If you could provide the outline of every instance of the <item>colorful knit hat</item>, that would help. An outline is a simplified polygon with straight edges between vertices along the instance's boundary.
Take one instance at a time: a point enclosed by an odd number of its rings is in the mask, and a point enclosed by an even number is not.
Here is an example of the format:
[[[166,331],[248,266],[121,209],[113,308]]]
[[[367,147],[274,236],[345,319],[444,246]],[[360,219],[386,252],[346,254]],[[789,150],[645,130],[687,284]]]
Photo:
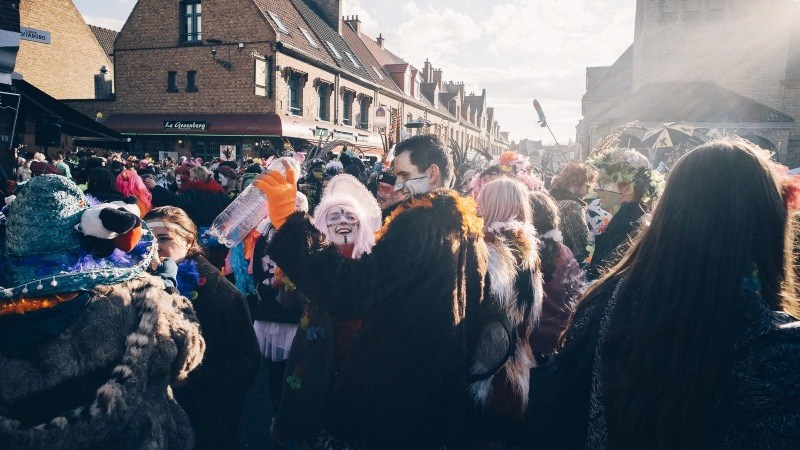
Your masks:
[[[7,213],[5,248],[0,251],[0,303],[34,296],[38,298],[54,294],[90,290],[99,285],[110,285],[129,280],[145,270],[154,256],[156,250],[151,232],[144,225],[139,243],[128,254],[116,249],[109,257],[98,257],[93,255],[91,250],[83,247],[81,234],[75,227],[81,223],[81,217],[92,205],[75,183],[59,175],[44,175],[32,179],[20,188]]]

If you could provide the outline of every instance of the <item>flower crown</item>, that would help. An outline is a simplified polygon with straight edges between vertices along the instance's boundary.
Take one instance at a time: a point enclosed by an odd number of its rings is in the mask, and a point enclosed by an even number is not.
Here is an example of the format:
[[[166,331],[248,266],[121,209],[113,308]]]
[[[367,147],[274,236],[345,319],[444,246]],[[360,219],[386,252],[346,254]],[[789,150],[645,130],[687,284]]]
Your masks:
[[[514,151],[506,151],[492,159],[484,171],[475,175],[472,181],[473,195],[477,195],[483,185],[481,178],[486,175],[497,171],[501,174],[510,176],[526,185],[530,191],[538,191],[544,189],[544,184],[540,178],[533,172],[533,168],[528,158]]]
[[[643,155],[634,149],[610,147],[599,151],[586,162],[597,168],[603,178],[617,184],[631,184],[644,189],[644,199],[650,199],[657,197],[663,189],[664,179],[662,174],[652,169],[649,160]]]

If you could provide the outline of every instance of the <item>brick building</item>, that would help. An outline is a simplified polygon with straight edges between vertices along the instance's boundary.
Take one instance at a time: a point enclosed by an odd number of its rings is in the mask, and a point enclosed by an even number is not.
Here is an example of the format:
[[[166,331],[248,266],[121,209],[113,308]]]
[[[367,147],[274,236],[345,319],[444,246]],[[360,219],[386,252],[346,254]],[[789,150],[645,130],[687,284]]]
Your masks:
[[[39,151],[51,155],[59,150],[72,149],[83,140],[126,146],[119,134],[66,105],[60,98],[95,97],[95,75],[103,65],[110,69],[110,60],[70,0],[0,1],[0,54],[1,65],[0,94],[0,162],[8,174],[13,163],[13,149],[22,144],[27,146],[27,151]]]
[[[780,160],[792,166],[800,165],[800,19],[800,4],[791,0],[637,0],[634,42],[612,66],[587,68],[587,91],[583,98],[583,120],[579,123],[577,136],[585,156],[598,140],[621,124],[637,120],[651,126],[667,122],[686,121],[696,126],[742,135],[763,147],[776,151]]]
[[[19,4],[20,26],[50,33],[50,43],[42,43],[22,39],[17,57],[15,70],[29,83],[57,99],[95,99],[94,77],[104,65],[113,76],[113,67],[112,62],[71,0],[21,0]]]
[[[507,147],[483,93],[464,113],[451,105],[447,85],[428,62],[421,71],[385,49],[381,38],[374,40],[360,32],[358,17],[343,17],[341,0],[139,0],[114,43],[115,99],[102,101],[77,101],[70,104],[92,117],[103,117],[105,124],[133,138],[133,152],[157,154],[163,151],[211,157],[219,156],[221,148],[236,147],[237,156],[258,155],[266,140],[278,147],[288,142],[296,149],[309,149],[311,144],[345,144],[379,154],[407,135],[426,131],[452,139],[464,148],[480,148],[495,152]],[[387,126],[376,127],[375,112],[378,107],[387,112]]]

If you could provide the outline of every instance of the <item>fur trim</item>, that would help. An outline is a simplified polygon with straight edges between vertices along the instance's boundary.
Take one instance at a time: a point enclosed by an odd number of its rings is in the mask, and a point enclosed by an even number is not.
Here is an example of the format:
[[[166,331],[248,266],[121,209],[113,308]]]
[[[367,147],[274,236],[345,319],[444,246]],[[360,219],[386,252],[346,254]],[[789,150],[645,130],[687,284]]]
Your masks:
[[[9,360],[0,355],[4,371],[0,379],[5,386],[0,391],[4,401],[12,403],[71,379],[80,377],[107,364],[107,358],[114,358],[119,341],[113,342],[113,335],[126,320],[124,315],[134,313],[135,327],[124,340],[125,347],[109,379],[98,387],[93,401],[35,426],[23,428],[19,421],[0,415],[0,448],[92,448],[113,443],[124,444],[124,448],[145,448],[148,444],[140,439],[154,439],[167,445],[192,447],[191,435],[181,428],[189,425],[185,417],[175,416],[177,406],[170,406],[171,399],[165,397],[163,402],[153,402],[152,391],[166,380],[150,380],[153,364],[185,366],[189,360],[192,368],[199,364],[204,346],[193,312],[183,318],[170,306],[180,303],[181,297],[166,294],[163,282],[153,277],[143,277],[122,285],[97,289],[85,312],[71,330],[47,344],[34,361]],[[201,339],[199,347],[187,348],[175,338],[175,328],[193,329],[193,339]],[[137,423],[141,421],[159,420],[172,425],[153,427],[150,436],[141,436]],[[108,315],[117,315],[119,321],[106,329],[95,330],[96,322],[103,322]],[[83,347],[96,336],[101,339],[90,352]],[[200,353],[200,357],[181,357],[181,353]],[[86,326],[92,330],[89,335],[80,334]],[[13,384],[16,391],[9,391],[8,384]],[[61,351],[65,358],[53,356]],[[180,354],[175,359],[175,346]]]
[[[386,233],[393,220],[402,213],[415,208],[446,208],[451,209],[459,222],[463,236],[483,236],[483,221],[477,214],[477,205],[475,199],[461,197],[457,192],[449,189],[439,189],[439,190],[416,196],[398,205],[391,214],[385,221],[383,226],[376,234],[376,240],[380,240],[382,236]]]
[[[501,228],[500,232],[487,234],[488,262],[487,277],[490,283],[488,306],[496,315],[503,315],[508,319],[517,338],[517,348],[499,371],[487,379],[476,381],[469,386],[469,391],[475,404],[493,414],[514,418],[520,420],[527,404],[529,372],[534,365],[534,359],[528,342],[529,332],[540,317],[543,297],[542,277],[536,247],[529,242],[535,238],[527,233],[519,233],[524,227]],[[485,325],[471,371],[480,373],[481,366],[486,366],[488,362],[480,360],[482,356],[490,360],[502,356],[499,352],[506,352],[508,347],[500,348],[508,341],[497,335],[498,327],[490,323]],[[518,275],[530,272],[532,298],[520,298]]]

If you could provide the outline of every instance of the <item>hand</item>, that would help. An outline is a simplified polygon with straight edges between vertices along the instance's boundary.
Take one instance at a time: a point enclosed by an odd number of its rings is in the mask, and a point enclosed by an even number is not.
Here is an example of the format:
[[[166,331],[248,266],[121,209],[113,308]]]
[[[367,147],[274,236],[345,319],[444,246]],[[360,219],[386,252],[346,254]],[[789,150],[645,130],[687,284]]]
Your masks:
[[[295,212],[297,190],[296,185],[296,175],[288,162],[282,161],[286,170],[286,178],[278,171],[268,171],[263,179],[258,179],[252,183],[265,194],[267,198],[269,207],[269,215],[271,223],[278,229],[284,224],[289,215]]]
[[[150,190],[154,189],[155,188],[157,184],[156,181],[151,178],[147,177],[149,178],[144,178],[143,181],[146,187]]]

